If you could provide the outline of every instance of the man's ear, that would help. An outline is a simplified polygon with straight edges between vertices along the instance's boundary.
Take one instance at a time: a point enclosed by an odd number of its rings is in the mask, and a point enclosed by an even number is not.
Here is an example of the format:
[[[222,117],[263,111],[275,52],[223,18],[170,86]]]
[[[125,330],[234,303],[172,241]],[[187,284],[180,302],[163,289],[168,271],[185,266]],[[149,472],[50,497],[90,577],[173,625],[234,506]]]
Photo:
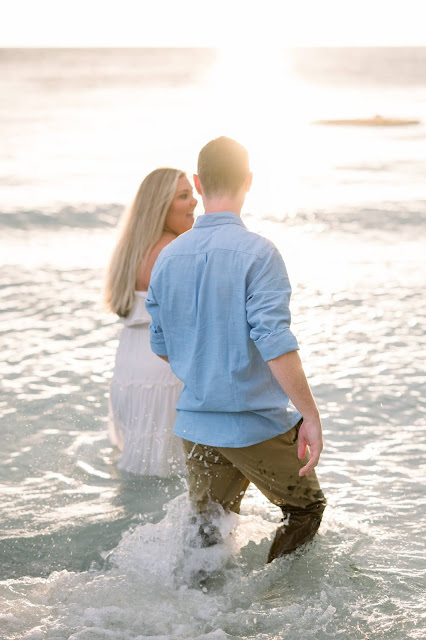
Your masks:
[[[246,192],[249,192],[252,185],[253,177],[253,173],[251,172],[250,171],[246,178],[245,184],[245,188]]]
[[[198,175],[194,173],[193,177],[194,185],[198,194],[201,195],[202,195],[202,190],[200,180]]]

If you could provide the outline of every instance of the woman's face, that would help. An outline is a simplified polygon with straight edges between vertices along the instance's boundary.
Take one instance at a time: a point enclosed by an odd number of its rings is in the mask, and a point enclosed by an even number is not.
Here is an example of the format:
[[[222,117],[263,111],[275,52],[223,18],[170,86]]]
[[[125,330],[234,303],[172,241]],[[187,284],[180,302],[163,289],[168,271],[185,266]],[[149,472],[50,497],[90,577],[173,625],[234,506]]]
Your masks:
[[[193,214],[197,201],[193,196],[193,188],[185,175],[178,180],[176,192],[167,213],[164,229],[179,235],[189,230],[193,226],[194,220]]]

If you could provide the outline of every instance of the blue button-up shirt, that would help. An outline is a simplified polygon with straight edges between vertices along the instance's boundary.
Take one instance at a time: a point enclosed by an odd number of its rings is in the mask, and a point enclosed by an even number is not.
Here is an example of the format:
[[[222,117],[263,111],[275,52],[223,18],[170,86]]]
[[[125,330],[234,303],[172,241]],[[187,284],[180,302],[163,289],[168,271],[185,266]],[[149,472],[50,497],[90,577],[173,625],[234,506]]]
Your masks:
[[[267,361],[299,348],[290,328],[289,302],[291,289],[283,259],[273,243],[259,235],[248,231],[240,217],[231,211],[199,216],[192,229],[180,236],[161,251],[152,272],[146,307],[151,316],[150,334],[152,351],[159,355],[168,356],[173,372],[185,384],[177,405],[178,415],[174,430],[176,435],[193,442],[219,447],[240,447],[252,445],[286,432],[296,424],[301,416],[295,409],[271,372]]]

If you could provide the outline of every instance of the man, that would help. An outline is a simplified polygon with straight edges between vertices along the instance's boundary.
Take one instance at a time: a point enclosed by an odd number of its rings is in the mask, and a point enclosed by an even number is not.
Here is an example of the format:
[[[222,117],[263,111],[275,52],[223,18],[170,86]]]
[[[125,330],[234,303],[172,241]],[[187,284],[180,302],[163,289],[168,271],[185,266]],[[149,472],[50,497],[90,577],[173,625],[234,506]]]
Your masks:
[[[248,231],[239,215],[252,180],[247,151],[233,139],[220,137],[208,143],[200,152],[194,183],[203,200],[206,215],[199,216],[192,229],[178,238],[160,253],[152,273],[146,308],[151,315],[151,347],[156,354],[168,360],[176,376],[183,381],[184,387],[177,405],[176,435],[182,437],[187,455],[190,497],[200,514],[208,514],[217,503],[227,511],[239,512],[241,500],[250,482],[283,511],[283,524],[278,528],[267,561],[291,552],[314,537],[321,521],[325,500],[314,471],[322,449],[321,420],[298,355],[298,344],[290,329],[289,301],[291,290],[285,266],[279,252],[269,240]]]

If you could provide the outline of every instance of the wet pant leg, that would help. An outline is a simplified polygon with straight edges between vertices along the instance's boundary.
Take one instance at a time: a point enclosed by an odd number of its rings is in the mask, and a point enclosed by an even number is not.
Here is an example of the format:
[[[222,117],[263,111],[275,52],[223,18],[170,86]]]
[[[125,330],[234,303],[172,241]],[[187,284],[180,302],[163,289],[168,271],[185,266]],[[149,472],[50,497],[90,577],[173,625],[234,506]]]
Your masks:
[[[302,420],[287,433],[248,447],[234,448],[215,448],[183,441],[188,459],[190,497],[200,513],[206,510],[211,502],[221,504],[224,509],[239,512],[241,501],[250,481],[253,482],[270,501],[280,507],[283,513],[283,524],[278,528],[268,556],[268,561],[292,552],[301,545],[312,540],[319,527],[326,502],[314,470],[307,476],[299,477],[299,470],[307,463],[307,457],[300,461],[297,456],[298,434]]]

